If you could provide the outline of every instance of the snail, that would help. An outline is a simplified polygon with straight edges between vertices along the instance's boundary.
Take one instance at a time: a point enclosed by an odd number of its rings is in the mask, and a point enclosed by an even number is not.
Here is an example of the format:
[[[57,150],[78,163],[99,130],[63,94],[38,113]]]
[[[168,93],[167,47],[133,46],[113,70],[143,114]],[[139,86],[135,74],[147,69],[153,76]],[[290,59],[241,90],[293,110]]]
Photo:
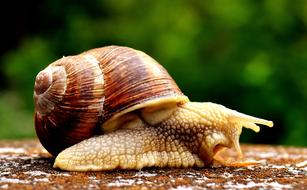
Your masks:
[[[175,82],[165,69],[155,60],[143,52],[128,47],[114,46],[107,46],[90,50],[77,55],[64,57],[52,63],[37,74],[34,87],[35,121],[35,127],[37,135],[41,143],[55,158],[54,167],[71,171],[95,171],[119,169],[140,169],[144,167],[202,167],[217,161],[223,165],[243,166],[252,162],[244,160],[240,147],[239,139],[243,126],[258,132],[259,128],[258,124],[272,127],[274,122],[247,115],[211,102],[191,102],[188,97],[183,94]],[[231,160],[220,155],[224,148],[234,148],[237,153],[237,158]]]

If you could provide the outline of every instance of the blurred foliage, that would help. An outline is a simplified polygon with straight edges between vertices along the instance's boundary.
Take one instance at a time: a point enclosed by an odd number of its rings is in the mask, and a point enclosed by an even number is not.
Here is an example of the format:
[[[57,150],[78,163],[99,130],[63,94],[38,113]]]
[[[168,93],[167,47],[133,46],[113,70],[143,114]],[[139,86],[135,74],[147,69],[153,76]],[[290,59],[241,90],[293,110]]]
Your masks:
[[[208,1],[204,0],[178,1],[165,1],[161,0],[151,1],[121,0],[113,1],[109,0],[74,1],[49,0],[23,4],[17,10],[6,7],[12,16],[10,31],[8,37],[6,48],[2,46],[0,78],[3,82],[0,91],[0,138],[34,137],[33,116],[33,102],[32,98],[34,81],[36,74],[51,62],[65,55],[76,54],[86,50],[111,44],[129,46],[146,52],[164,65],[177,82],[185,94],[189,96],[192,101],[213,101],[249,114],[273,120],[276,126],[272,129],[262,128],[262,132],[257,135],[247,130],[243,131],[242,140],[246,142],[270,143],[307,146],[307,140],[307,35],[306,31],[307,19],[307,6],[306,1],[274,0],[240,0],[234,1],[222,0]]]

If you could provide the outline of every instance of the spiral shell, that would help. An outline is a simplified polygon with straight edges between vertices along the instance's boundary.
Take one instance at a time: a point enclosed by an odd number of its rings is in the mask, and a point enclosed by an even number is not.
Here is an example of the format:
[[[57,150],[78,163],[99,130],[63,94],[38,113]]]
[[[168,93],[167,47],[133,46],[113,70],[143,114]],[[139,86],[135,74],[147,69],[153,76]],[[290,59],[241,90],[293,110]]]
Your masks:
[[[108,46],[101,48],[93,49],[75,56],[68,56],[55,61],[37,75],[34,88],[35,118],[35,126],[36,132],[42,144],[51,154],[56,155],[64,149],[72,145],[95,135],[103,134],[105,130],[109,131],[116,130],[119,126],[113,124],[111,128],[105,123],[111,123],[121,117],[125,117],[126,114],[146,107],[155,105],[157,101],[165,103],[171,102],[180,103],[188,102],[188,98],[182,93],[172,78],[162,66],[149,56],[142,52],[131,48],[115,46]]]

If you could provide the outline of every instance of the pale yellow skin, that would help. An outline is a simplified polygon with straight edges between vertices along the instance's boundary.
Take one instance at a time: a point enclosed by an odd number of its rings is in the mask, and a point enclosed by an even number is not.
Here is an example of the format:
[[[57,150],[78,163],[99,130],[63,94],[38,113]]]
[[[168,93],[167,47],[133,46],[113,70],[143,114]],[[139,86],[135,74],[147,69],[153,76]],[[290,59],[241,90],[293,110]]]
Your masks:
[[[103,135],[91,138],[66,149],[57,156],[54,165],[55,168],[72,171],[95,171],[119,169],[139,169],[152,166],[159,167],[202,167],[211,163],[216,160],[225,165],[239,165],[249,164],[243,158],[239,143],[239,138],[243,126],[258,132],[259,128],[256,124],[266,125],[272,128],[273,122],[246,115],[217,104],[211,103],[188,102],[182,105],[178,105],[167,109],[145,111],[140,114],[136,113],[128,116],[134,118],[122,124],[121,128]],[[237,159],[230,161],[217,155],[224,147],[230,148],[234,147],[238,155]],[[159,118],[163,118],[161,122]]]

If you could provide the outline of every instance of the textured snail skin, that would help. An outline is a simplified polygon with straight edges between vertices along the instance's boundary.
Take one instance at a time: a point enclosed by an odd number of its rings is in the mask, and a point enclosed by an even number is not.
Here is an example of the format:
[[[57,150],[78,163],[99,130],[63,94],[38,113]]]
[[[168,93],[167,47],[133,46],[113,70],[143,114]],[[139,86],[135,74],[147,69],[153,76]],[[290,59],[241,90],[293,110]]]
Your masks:
[[[55,160],[54,167],[72,171],[96,171],[118,169],[139,169],[152,166],[161,167],[202,167],[212,162],[216,154],[224,147],[235,148],[238,154],[238,159],[230,163],[222,159],[218,160],[223,164],[237,166],[249,164],[249,162],[242,159],[242,154],[239,143],[239,137],[241,133],[242,127],[250,128],[258,133],[259,129],[256,123],[273,127],[273,122],[246,115],[213,103],[203,103],[189,102],[179,106],[167,119],[155,126],[150,126],[140,119],[135,121],[131,124],[124,125],[123,128],[114,132],[83,141],[61,152]]]

